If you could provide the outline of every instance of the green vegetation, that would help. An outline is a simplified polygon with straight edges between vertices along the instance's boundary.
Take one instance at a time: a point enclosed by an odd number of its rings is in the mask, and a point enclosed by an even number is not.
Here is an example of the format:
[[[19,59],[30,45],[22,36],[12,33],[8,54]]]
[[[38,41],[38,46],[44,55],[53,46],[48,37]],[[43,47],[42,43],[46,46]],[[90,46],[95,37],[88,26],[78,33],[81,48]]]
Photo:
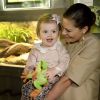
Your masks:
[[[34,26],[31,25],[33,24],[26,22],[21,22],[23,23],[19,22],[1,22],[0,25],[0,39],[7,39],[11,40],[15,42],[27,42],[27,43],[34,40],[36,37],[35,30],[36,30]]]

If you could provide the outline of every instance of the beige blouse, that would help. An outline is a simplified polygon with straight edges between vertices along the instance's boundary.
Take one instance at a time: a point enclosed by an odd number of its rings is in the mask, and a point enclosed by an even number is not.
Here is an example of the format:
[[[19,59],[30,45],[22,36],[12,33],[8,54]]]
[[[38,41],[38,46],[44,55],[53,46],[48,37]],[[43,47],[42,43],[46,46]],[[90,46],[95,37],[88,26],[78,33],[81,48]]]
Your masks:
[[[67,49],[70,55],[70,63],[68,68],[66,74],[73,82],[73,84],[67,89],[66,90],[61,97],[58,97],[60,98],[56,100],[98,100],[99,93],[99,89],[100,85],[99,87],[100,81],[99,83],[100,73],[100,40],[93,35],[91,34],[87,34],[84,40],[84,41],[77,42],[69,45],[66,44]]]
[[[31,52],[30,52],[26,66],[24,71],[33,71],[34,67],[36,67],[38,62],[42,60],[43,60],[47,61],[48,65],[48,68],[51,68],[56,67],[57,71],[57,74],[61,74],[61,75],[65,72],[68,67],[70,59],[69,55],[67,51],[62,44],[58,41],[56,42],[58,43],[54,43],[56,44],[52,47],[45,48],[41,46],[41,43],[35,44],[35,48],[32,48]]]

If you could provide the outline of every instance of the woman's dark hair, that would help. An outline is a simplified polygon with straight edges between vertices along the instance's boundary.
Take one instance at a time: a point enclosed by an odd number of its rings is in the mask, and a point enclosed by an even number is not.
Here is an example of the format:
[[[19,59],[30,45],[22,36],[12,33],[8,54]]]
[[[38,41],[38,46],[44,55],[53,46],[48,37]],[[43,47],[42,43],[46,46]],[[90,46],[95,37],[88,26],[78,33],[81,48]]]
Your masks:
[[[87,6],[83,4],[79,3],[75,3],[77,4],[74,4],[71,6],[70,7],[68,10],[67,9],[63,15],[64,18],[67,18],[73,20],[75,23],[75,27],[82,28],[85,26],[88,26],[88,32],[90,30],[91,26],[95,23],[96,17],[95,13],[91,11],[91,9]]]

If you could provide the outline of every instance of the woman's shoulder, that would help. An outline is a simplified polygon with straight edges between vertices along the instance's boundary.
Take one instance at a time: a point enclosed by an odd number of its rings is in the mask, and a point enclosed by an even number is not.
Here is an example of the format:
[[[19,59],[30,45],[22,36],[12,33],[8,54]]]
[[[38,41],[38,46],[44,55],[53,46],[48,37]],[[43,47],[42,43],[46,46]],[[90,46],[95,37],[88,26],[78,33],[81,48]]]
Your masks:
[[[97,35],[94,34],[96,33],[92,34],[94,33],[91,33],[87,35],[87,39],[92,39],[92,42],[94,40],[98,41],[99,39]]]
[[[86,36],[85,43],[88,44],[100,44],[100,38],[97,38],[99,37],[94,34],[89,34]]]
[[[84,45],[86,52],[88,50],[89,52],[93,51],[92,52],[94,51],[99,53],[100,51],[100,40],[97,36],[93,34],[89,34],[84,41]]]

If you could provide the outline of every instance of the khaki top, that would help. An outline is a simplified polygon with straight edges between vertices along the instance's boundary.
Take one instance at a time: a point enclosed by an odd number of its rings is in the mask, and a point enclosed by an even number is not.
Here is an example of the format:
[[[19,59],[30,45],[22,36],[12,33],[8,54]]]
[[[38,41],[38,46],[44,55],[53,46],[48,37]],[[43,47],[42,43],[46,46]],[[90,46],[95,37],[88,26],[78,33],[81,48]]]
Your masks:
[[[91,34],[87,34],[84,41],[77,42],[72,44],[66,44],[66,46],[70,55],[70,60],[71,58],[70,63],[68,69],[66,72],[66,74],[74,83],[67,89],[66,90],[60,98],[56,100],[98,100],[99,92],[99,86],[100,70],[100,43],[99,39],[95,37],[95,36]]]
[[[57,69],[57,74],[61,75],[65,72],[68,67],[69,62],[70,58],[68,53],[64,46],[60,43],[62,42],[57,41],[53,47],[43,48],[41,45],[41,43],[35,45],[35,48],[32,49],[29,55],[27,63],[24,71],[28,71],[26,70],[31,71],[33,71],[34,67],[36,67],[38,62],[42,60],[45,60],[48,64],[48,68],[51,68],[56,67]]]

